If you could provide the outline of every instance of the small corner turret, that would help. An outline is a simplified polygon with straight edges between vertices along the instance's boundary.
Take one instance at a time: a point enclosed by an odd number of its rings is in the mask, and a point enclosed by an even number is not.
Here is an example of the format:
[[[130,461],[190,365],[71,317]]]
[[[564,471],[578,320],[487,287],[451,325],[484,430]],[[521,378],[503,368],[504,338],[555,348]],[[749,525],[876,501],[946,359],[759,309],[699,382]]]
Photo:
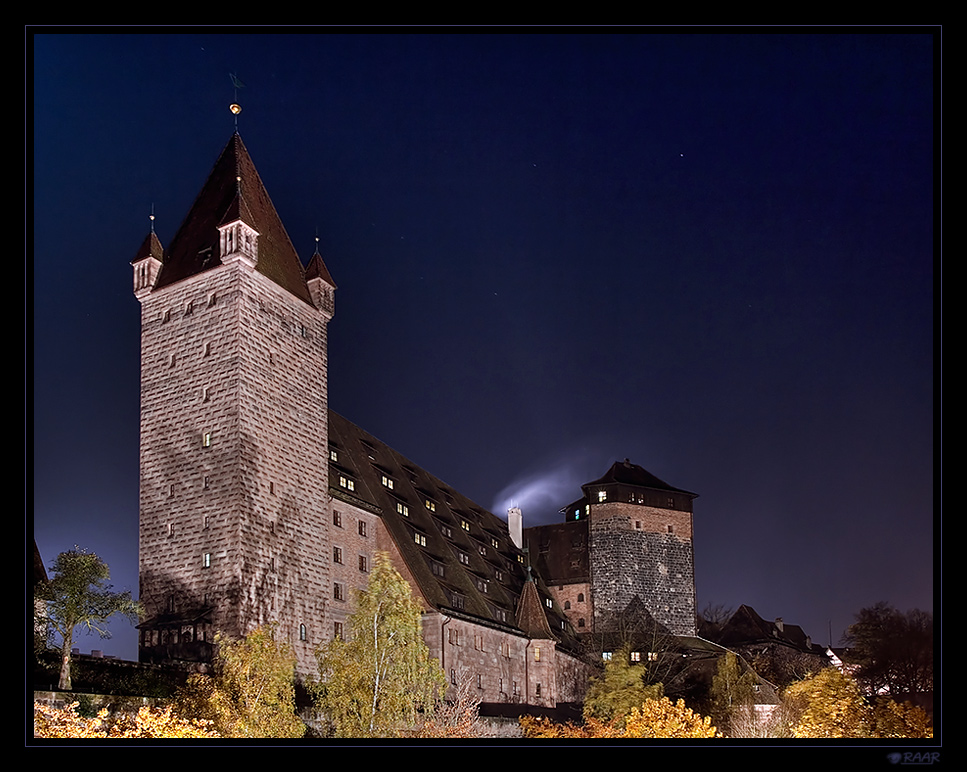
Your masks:
[[[132,262],[134,273],[134,280],[133,289],[136,297],[141,300],[152,291],[159,275],[163,260],[163,248],[153,229],[145,239],[137,253],[136,257]]]

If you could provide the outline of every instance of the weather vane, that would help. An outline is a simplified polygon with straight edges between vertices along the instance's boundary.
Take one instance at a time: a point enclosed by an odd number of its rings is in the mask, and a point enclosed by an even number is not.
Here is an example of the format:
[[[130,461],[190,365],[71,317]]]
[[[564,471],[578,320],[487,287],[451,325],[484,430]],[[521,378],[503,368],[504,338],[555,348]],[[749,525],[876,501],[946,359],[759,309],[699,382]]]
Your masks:
[[[240,81],[234,73],[229,73],[233,84],[233,102],[230,106],[230,110],[235,116],[235,129],[238,130],[238,115],[242,109],[238,102],[237,93],[239,88],[245,88],[244,84]]]

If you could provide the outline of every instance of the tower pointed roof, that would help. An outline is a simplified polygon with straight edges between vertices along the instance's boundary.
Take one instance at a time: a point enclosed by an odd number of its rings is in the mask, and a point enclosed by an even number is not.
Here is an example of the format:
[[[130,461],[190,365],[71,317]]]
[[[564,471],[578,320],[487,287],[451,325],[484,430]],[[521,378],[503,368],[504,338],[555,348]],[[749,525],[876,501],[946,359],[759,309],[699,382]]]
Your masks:
[[[197,198],[169,247],[155,288],[164,287],[220,265],[218,226],[240,219],[258,232],[258,260],[255,269],[307,303],[312,303],[306,283],[302,265],[240,135],[236,132],[223,150]]]
[[[317,245],[316,249],[310,259],[305,271],[305,279],[308,281],[314,278],[318,278],[335,288],[336,286],[324,262]]]

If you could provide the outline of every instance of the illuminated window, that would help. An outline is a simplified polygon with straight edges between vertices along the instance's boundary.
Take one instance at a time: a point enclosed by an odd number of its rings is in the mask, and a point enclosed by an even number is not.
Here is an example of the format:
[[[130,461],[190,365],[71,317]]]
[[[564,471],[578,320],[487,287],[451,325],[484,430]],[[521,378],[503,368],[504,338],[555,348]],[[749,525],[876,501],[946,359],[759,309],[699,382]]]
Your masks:
[[[431,512],[436,512],[436,503],[429,499],[425,499],[425,505],[426,509]]]
[[[470,561],[469,560],[469,556],[463,552],[459,552],[459,558],[460,562],[465,565],[469,565]]]
[[[343,475],[340,475],[338,480],[339,486],[349,491],[355,491],[355,484],[353,480]]]
[[[409,516],[408,507],[401,502],[397,502],[397,509],[398,513],[404,516]]]
[[[471,527],[470,528],[470,523],[465,520],[461,520],[461,528],[464,530],[469,532]]]
[[[205,432],[202,437],[202,443],[203,447],[210,447],[212,443],[212,432]]]
[[[598,502],[602,502],[606,501],[607,497],[607,494],[605,490],[600,490],[597,495],[598,499]]]
[[[641,662],[641,653],[638,651],[632,651],[630,654],[630,662]]]
[[[545,606],[552,609],[553,607],[553,601],[549,598],[545,598]]]
[[[608,651],[604,652],[602,652],[602,659],[605,661],[611,661],[612,659],[612,652]]]
[[[425,547],[426,545],[426,539],[425,535],[418,532],[414,532],[414,540],[417,545]]]
[[[204,553],[203,558],[203,567],[208,569],[211,565],[211,553]]]
[[[307,641],[307,629],[305,624],[300,624],[299,633],[299,637],[300,641]]]
[[[499,549],[499,541],[495,538],[491,538],[491,544],[494,549]]]
[[[391,490],[394,488],[394,480],[385,475],[381,475],[381,481],[384,486]]]
[[[658,652],[650,651],[649,650],[647,657],[648,661],[652,661],[653,662],[658,660]]]
[[[334,462],[338,462],[338,452],[334,449],[330,449],[329,453],[330,457],[330,460]]]
[[[534,660],[536,661],[540,661],[541,655],[541,651],[540,647],[535,647],[534,650]]]

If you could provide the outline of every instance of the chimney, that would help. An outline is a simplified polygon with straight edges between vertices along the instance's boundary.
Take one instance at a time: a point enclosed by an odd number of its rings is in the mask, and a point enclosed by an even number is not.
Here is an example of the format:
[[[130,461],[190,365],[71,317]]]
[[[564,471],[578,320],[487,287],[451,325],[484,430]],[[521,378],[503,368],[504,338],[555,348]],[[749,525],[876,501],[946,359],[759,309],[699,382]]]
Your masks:
[[[522,549],[522,513],[519,507],[515,506],[509,508],[507,513],[508,517],[508,525],[510,536],[514,544],[518,549]]]
[[[778,630],[781,634],[784,630],[783,629],[783,620],[781,617],[777,617],[775,621],[775,624],[778,629]]]

